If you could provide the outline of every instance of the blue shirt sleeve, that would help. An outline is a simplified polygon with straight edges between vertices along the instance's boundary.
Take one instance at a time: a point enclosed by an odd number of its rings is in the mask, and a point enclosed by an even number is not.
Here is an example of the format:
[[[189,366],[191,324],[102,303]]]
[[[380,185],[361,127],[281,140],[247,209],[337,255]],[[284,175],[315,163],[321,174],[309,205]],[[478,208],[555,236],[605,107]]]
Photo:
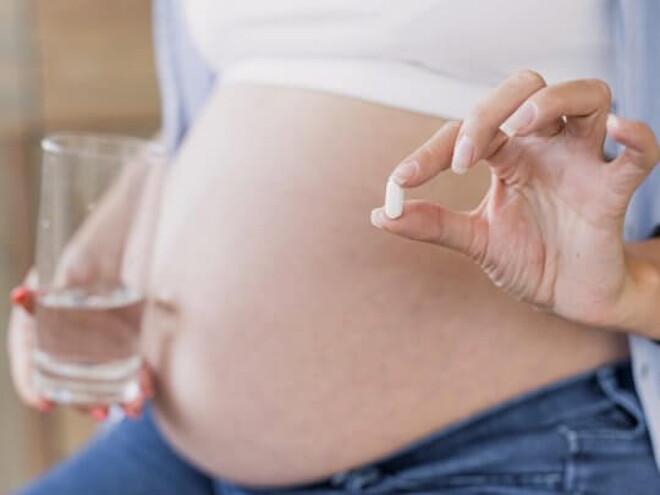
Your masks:
[[[649,125],[657,135],[660,135],[660,31],[657,27],[660,23],[660,2],[656,0],[640,0],[628,1],[620,0],[614,3],[615,19],[614,30],[616,53],[617,85],[615,92],[617,99],[617,110],[621,116],[643,121]],[[633,196],[626,217],[625,236],[628,241],[636,241],[650,238],[660,225],[660,171],[657,166]]]
[[[625,231],[625,236],[628,241],[637,241],[660,235],[660,167],[656,166],[654,170],[637,191],[633,197],[626,216]]]
[[[212,89],[216,74],[201,57],[192,42],[180,0],[154,0],[153,8],[154,22],[154,38],[157,67],[162,103],[162,131],[165,142],[171,154],[178,148],[194,118]]]
[[[660,3],[656,0],[610,0],[613,13],[618,83],[615,92],[619,97],[618,113],[625,117],[641,120],[649,124],[657,136],[660,131],[660,38],[660,30],[656,29],[660,21]],[[650,339],[632,335],[629,339],[636,387],[644,410],[657,465],[660,470],[660,346]],[[636,192],[627,211],[624,235],[628,241],[647,239],[658,231],[660,223],[660,171],[657,166]]]

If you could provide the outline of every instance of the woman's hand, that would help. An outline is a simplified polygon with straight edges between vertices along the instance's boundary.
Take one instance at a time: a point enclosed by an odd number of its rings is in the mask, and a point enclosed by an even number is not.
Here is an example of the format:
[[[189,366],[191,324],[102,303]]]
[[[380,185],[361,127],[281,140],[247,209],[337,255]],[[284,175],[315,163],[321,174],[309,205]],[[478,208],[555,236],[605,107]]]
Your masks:
[[[13,289],[11,296],[13,307],[11,312],[8,330],[8,354],[10,361],[10,369],[15,388],[20,398],[25,404],[42,412],[48,412],[53,408],[54,404],[39,396],[32,383],[32,365],[31,352],[35,344],[35,324],[32,314],[34,310],[34,298],[31,288],[34,283],[34,272],[30,273],[23,286]]]
[[[142,289],[146,284],[151,255],[151,243],[153,238],[161,187],[168,169],[138,155],[124,169],[113,185],[68,242],[59,259],[54,273],[47,275],[53,285],[60,287],[84,287],[98,284],[112,287],[125,284]],[[26,404],[44,412],[51,409],[56,405],[39,396],[32,383],[33,370],[32,357],[36,332],[34,314],[36,278],[34,272],[12,292],[13,309],[11,315],[8,334],[8,347],[13,380],[18,394]],[[143,367],[140,373],[140,394],[129,403],[121,404],[128,417],[139,416],[146,400],[153,395],[153,380],[147,368]],[[84,408],[97,420],[105,418],[108,410],[107,403]],[[109,341],[108,350],[113,351]]]
[[[648,278],[637,261],[626,253],[622,237],[623,218],[632,194],[660,159],[660,150],[654,134],[645,124],[607,116],[612,102],[608,85],[598,80],[580,80],[547,87],[542,77],[529,70],[511,76],[476,108],[464,122],[448,122],[426,143],[400,164],[393,172],[392,179],[404,187],[419,186],[451,166],[456,173],[464,173],[481,159],[491,169],[491,187],[480,205],[471,212],[456,212],[431,202],[415,200],[405,202],[403,215],[395,220],[387,218],[382,208],[372,211],[372,224],[406,238],[438,244],[461,252],[476,261],[496,285],[514,297],[584,324],[622,328],[634,318],[631,300]],[[627,148],[615,160],[607,162],[602,154],[606,133]]]
[[[8,331],[8,345],[12,378],[17,392],[24,403],[42,412],[48,412],[54,408],[55,404],[39,395],[32,382],[33,371],[32,354],[35,344],[36,332],[34,315],[35,297],[33,289],[35,276],[32,274],[26,279],[25,284],[14,289],[11,297],[13,306]],[[152,380],[147,368],[143,367],[140,373],[140,395],[130,402],[122,405],[127,416],[136,417],[140,415],[146,399],[153,396]],[[86,407],[81,409],[88,412],[95,420],[103,420],[108,414],[108,404],[99,404],[94,406]]]

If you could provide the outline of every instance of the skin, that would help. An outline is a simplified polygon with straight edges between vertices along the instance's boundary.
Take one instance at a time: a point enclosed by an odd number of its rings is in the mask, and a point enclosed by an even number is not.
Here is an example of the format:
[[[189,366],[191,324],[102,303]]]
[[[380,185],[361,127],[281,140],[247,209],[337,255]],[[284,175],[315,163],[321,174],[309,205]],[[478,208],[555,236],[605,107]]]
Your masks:
[[[52,277],[55,284],[68,285],[88,285],[96,281],[108,281],[121,279],[135,287],[143,287],[146,277],[144,268],[149,266],[144,257],[149,254],[148,243],[153,237],[153,219],[165,170],[155,163],[152,156],[145,154],[128,164],[93,213],[82,225],[64,251]],[[15,307],[11,312],[7,343],[11,360],[11,373],[18,395],[25,404],[42,412],[50,412],[57,405],[39,395],[32,382],[31,353],[36,341],[36,323],[34,317],[37,282],[37,269],[32,269],[23,284],[12,291],[11,300]],[[141,371],[141,392],[134,400],[122,405],[128,417],[137,417],[141,412],[145,399],[153,395],[150,374],[146,368]],[[77,408],[88,413],[96,420],[104,420],[109,410],[106,403]]]
[[[393,176],[403,186],[417,186],[449,167],[462,174],[479,159],[484,159],[492,174],[491,186],[478,207],[469,212],[457,212],[427,201],[409,202],[400,220],[388,221],[380,208],[372,212],[373,224],[400,235],[452,248],[473,259],[496,285],[513,297],[571,320],[595,326],[619,328],[654,338],[660,337],[660,317],[657,302],[660,297],[660,270],[657,260],[657,241],[650,241],[647,249],[627,250],[622,237],[624,215],[632,194],[660,159],[660,149],[652,131],[644,124],[607,116],[611,105],[611,94],[606,84],[597,80],[572,81],[548,88],[540,75],[527,71],[511,76],[464,121],[448,123],[424,146],[409,157]],[[609,162],[604,159],[602,149],[607,131],[612,138],[627,147],[621,155]],[[465,142],[469,142],[469,158],[464,161],[457,151]],[[516,135],[508,139],[499,131],[501,127]]]
[[[457,210],[477,209],[488,192],[491,174],[483,162],[463,177],[443,175],[430,181],[434,171],[449,167],[457,126],[440,119],[314,91],[262,86],[233,85],[217,88],[181,150],[167,182],[153,265],[153,292],[144,322],[144,353],[155,378],[157,420],[167,438],[187,459],[212,473],[250,485],[275,485],[310,481],[373,460],[453,422],[529,390],[627,356],[626,335],[552,314],[553,308],[512,298],[492,284],[491,279],[444,234],[435,238],[454,249],[387,236],[368,224],[367,212],[381,200],[391,166],[409,157],[428,156],[428,161],[417,160],[421,174],[408,196]],[[389,231],[415,239],[439,231],[438,220],[449,216],[416,217],[408,202],[401,219],[379,225]],[[504,138],[477,139],[483,149],[503,150]],[[439,129],[438,134],[417,153],[413,151]],[[616,278],[604,262],[602,277]]]

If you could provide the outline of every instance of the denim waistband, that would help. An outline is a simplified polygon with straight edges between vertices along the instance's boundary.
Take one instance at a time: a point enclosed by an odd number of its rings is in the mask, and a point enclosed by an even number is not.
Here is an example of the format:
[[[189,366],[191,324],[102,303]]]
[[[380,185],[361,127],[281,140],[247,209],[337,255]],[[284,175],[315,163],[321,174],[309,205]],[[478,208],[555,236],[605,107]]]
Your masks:
[[[597,411],[606,407],[611,406],[612,402],[618,403],[630,410],[639,411],[635,415],[639,421],[643,423],[643,415],[635,391],[631,363],[626,360],[564,379],[523,394],[438,430],[376,461],[378,465],[391,464],[397,465],[415,461],[412,458],[426,457],[433,450],[451,451],[454,447],[494,435],[504,435],[561,424],[575,417]]]
[[[573,450],[571,443],[577,439],[570,427],[598,417],[602,413],[625,409],[629,416],[634,416],[635,431],[643,431],[646,427],[640,404],[635,392],[631,363],[627,360],[605,366],[561,380],[520,395],[431,433],[387,455],[360,466],[345,470],[317,482],[272,490],[242,490],[236,485],[222,484],[229,494],[253,494],[324,493],[328,490],[344,490],[350,493],[361,493],[369,487],[372,493],[393,493],[404,487],[429,477],[449,483],[456,482],[455,473],[471,474],[476,462],[486,462],[491,469],[493,456],[497,456],[499,463],[518,463],[510,469],[523,465],[522,473],[505,473],[504,477],[518,477],[533,481],[534,486],[554,489],[563,485],[570,476],[564,472],[566,456]],[[538,452],[540,448],[544,454],[537,459],[526,458]],[[459,476],[461,484],[465,481],[465,476]]]

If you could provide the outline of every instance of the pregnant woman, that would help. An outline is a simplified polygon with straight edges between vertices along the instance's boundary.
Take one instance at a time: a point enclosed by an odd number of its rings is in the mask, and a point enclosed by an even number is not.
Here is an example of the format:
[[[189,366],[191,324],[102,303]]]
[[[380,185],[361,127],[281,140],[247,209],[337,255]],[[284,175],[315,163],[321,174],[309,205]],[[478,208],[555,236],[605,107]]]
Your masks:
[[[383,493],[522,494],[575,493],[652,495],[660,491],[651,438],[660,396],[654,385],[660,354],[653,339],[660,339],[660,243],[649,238],[659,221],[658,141],[647,125],[610,114],[612,85],[620,113],[650,120],[658,104],[649,62],[659,43],[651,21],[659,15],[656,2],[634,2],[635,9],[603,0],[393,1],[159,1],[156,17],[165,108],[164,136],[176,150],[165,190],[153,272],[153,288],[144,324],[144,352],[157,393],[139,420],[124,419],[99,434],[87,448],[20,492],[28,495],[117,494]],[[375,207],[382,203],[387,179],[405,188],[408,197],[400,217],[392,220]],[[12,333],[28,332],[30,319],[17,308]],[[636,189],[627,224],[629,243],[623,241],[623,216]],[[603,154],[606,135],[623,149]],[[633,334],[634,363],[629,361],[628,333]],[[615,33],[623,43],[615,59]]]

